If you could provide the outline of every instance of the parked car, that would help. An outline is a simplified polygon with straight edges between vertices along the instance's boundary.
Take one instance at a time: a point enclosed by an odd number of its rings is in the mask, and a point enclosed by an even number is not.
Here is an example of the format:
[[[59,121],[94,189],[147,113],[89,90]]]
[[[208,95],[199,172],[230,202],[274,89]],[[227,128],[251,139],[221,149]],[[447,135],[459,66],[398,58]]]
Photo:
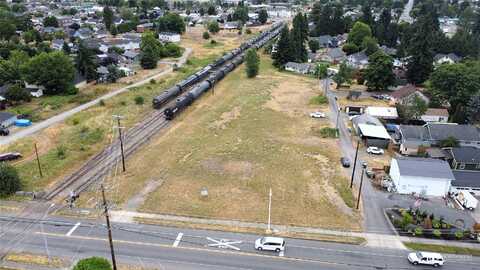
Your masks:
[[[382,99],[382,96],[380,95],[372,95],[371,97],[375,99]]]
[[[314,113],[310,113],[310,117],[315,118],[325,118],[326,116],[324,113],[320,112],[312,112]]]
[[[345,157],[341,157],[340,161],[343,167],[347,168],[350,167],[350,162],[349,158]]]
[[[409,253],[408,258],[409,262],[415,265],[421,264],[426,265],[431,265],[435,267],[442,266],[445,262],[443,257],[442,255],[438,253],[428,252],[411,252],[413,253]]]
[[[381,94],[381,99],[386,100],[391,100],[391,96],[389,95],[383,94],[382,96]]]
[[[371,154],[380,155],[384,154],[384,150],[377,147],[374,147],[372,146],[367,148],[367,153]]]
[[[285,250],[285,246],[286,244],[284,239],[279,237],[263,237],[256,240],[254,245],[255,249],[260,251],[265,250],[278,252],[283,251]]]
[[[9,129],[5,127],[0,127],[0,136],[8,136],[9,134]]]
[[[17,159],[22,157],[22,155],[20,153],[16,152],[10,152],[6,153],[0,154],[0,162],[3,161],[8,161]]]

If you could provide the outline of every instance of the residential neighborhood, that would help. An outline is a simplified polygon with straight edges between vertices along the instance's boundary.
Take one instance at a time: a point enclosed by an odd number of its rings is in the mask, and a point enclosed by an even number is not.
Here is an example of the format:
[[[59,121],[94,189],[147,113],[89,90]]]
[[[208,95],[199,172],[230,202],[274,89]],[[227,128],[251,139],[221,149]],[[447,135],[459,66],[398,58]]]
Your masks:
[[[309,0],[303,1],[197,0],[86,0],[0,0],[0,270],[37,269],[109,270],[212,269],[421,269],[432,266],[447,269],[480,269],[480,25],[480,1],[422,0]]]

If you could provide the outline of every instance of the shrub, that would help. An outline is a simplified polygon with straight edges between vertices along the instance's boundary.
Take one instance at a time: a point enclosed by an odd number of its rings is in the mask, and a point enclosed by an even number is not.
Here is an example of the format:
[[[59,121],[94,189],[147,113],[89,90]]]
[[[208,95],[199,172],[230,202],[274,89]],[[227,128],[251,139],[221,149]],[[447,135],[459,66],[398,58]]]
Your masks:
[[[326,96],[322,95],[319,95],[310,99],[310,104],[317,105],[329,104],[328,103],[328,98]]]
[[[398,228],[399,227],[403,226],[402,225],[402,221],[399,219],[395,218],[394,220],[393,218],[393,225]]]
[[[150,81],[150,84],[156,84],[156,80],[152,78]]]
[[[455,233],[455,238],[459,240],[463,239],[464,235],[464,232],[461,230],[457,230]]]
[[[404,229],[410,224],[413,222],[413,218],[412,215],[406,212],[404,212],[402,220],[402,226]]]
[[[203,39],[207,39],[206,40],[210,38],[210,35],[206,30],[203,34]]]
[[[61,145],[56,148],[56,154],[58,159],[65,159],[66,155],[66,147],[62,145]]]
[[[440,236],[442,235],[440,230],[436,229],[432,231],[434,232],[433,233],[434,237],[438,238],[442,237]]]
[[[127,102],[126,101],[122,101],[121,100],[120,105],[125,106],[127,105]]]
[[[320,130],[320,136],[323,138],[336,138],[338,133],[338,130],[335,128],[325,127],[321,129]]]
[[[105,102],[102,98],[99,102],[99,106],[105,106]]]
[[[137,96],[134,98],[135,104],[139,105],[143,105],[144,103],[144,98],[141,96]]]
[[[217,44],[216,40],[212,40],[211,39],[210,44]]]
[[[83,259],[79,261],[78,262],[73,269],[74,270],[110,270],[112,269],[109,261],[104,258],[98,257],[93,257],[89,258]]]
[[[72,121],[73,126],[74,125],[77,125],[81,122],[77,119],[75,117]]]
[[[0,197],[4,197],[13,194],[21,189],[21,185],[20,178],[16,169],[16,168],[4,162],[0,162]]]
[[[436,219],[433,219],[432,222],[432,227],[435,229],[440,229],[441,225],[440,221]],[[430,219],[432,216],[431,214]]]
[[[252,34],[252,31],[249,29],[247,29],[246,32],[246,34]]]
[[[421,227],[416,227],[414,231],[414,235],[416,236],[420,236],[423,235],[423,228]]]
[[[242,35],[242,30],[239,30],[238,33],[238,35]]]

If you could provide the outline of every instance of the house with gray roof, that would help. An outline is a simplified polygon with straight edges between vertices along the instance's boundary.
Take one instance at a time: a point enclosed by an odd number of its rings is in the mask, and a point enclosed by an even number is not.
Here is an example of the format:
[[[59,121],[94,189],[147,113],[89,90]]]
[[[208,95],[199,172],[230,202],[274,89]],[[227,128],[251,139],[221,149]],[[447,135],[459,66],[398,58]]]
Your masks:
[[[333,37],[329,35],[323,35],[316,37],[312,37],[309,39],[316,40],[319,44],[320,48],[327,48],[334,47],[331,45],[333,45],[332,41]]]
[[[348,65],[353,68],[358,69],[363,69],[367,67],[369,63],[368,58],[369,57],[365,54],[366,53],[362,51],[349,55],[347,58],[347,65]]]
[[[340,48],[331,48],[333,49],[329,49],[322,59],[322,60],[330,62],[334,64],[336,64],[342,62],[346,60],[346,55],[344,51]]]
[[[285,66],[285,70],[301,74],[307,74],[311,72],[311,65],[309,64],[304,63],[288,62]]]
[[[389,174],[397,192],[401,194],[411,194],[413,193],[425,196],[445,196],[450,190],[453,181],[455,181],[455,177],[447,161],[438,159],[420,158],[409,158],[403,157],[401,158],[393,158],[391,161]]]
[[[461,190],[464,190],[475,194],[473,195],[480,196],[480,173],[479,171],[457,170],[452,170],[453,174],[455,178],[455,180],[450,184],[452,185],[451,190],[453,192],[457,192]]]
[[[452,169],[457,170],[463,170],[480,171],[480,148],[472,147],[456,147],[452,148],[445,149],[449,155],[449,162]]]
[[[462,58],[454,53],[444,54],[439,53],[434,56],[434,64],[436,65],[447,64],[451,64],[460,62],[462,59]]]

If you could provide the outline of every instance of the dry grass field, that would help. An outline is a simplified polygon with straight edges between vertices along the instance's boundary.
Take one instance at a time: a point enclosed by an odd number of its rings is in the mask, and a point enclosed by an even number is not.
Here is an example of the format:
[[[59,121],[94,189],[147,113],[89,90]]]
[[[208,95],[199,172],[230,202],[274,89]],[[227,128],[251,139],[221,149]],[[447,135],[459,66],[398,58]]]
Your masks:
[[[108,196],[120,205],[154,182],[162,183],[152,192],[145,195],[146,199],[138,211],[265,222],[266,218],[269,187],[273,190],[272,223],[352,229],[359,229],[359,215],[347,205],[353,205],[353,197],[341,172],[336,139],[321,139],[316,130],[329,124],[328,119],[313,119],[308,116],[309,112],[327,109],[327,105],[309,105],[310,99],[319,94],[317,82],[313,79],[277,71],[272,67],[270,58],[263,56],[260,74],[256,79],[246,79],[244,67],[236,70],[215,87],[214,93],[209,92],[174,120],[170,129],[128,160],[129,172],[110,180],[106,185],[111,187]],[[208,197],[202,197],[199,192],[205,187],[208,191]]]

